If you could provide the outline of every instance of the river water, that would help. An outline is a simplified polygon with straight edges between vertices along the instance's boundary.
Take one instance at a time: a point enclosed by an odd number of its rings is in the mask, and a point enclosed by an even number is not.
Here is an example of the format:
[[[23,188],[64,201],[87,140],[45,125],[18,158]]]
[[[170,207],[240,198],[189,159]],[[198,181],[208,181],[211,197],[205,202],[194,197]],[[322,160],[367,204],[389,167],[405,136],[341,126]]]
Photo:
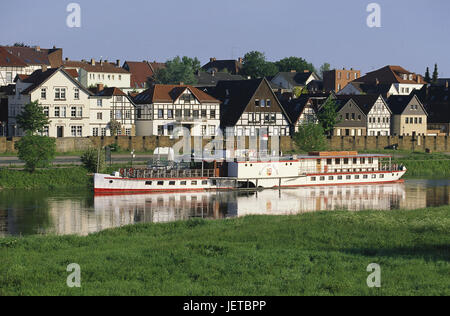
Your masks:
[[[95,196],[90,192],[54,192],[4,191],[0,192],[0,237],[39,234],[52,234],[63,235],[70,234],[85,235],[110,228],[142,222],[167,222],[195,218],[220,219],[253,214],[276,215],[295,214],[325,210],[340,210],[345,209],[353,211],[372,209],[376,210],[413,209],[450,204],[450,179],[440,180],[425,180],[408,180],[403,184],[368,185],[360,186],[315,187],[284,190],[268,190],[252,193],[224,192],[132,195],[112,196]]]

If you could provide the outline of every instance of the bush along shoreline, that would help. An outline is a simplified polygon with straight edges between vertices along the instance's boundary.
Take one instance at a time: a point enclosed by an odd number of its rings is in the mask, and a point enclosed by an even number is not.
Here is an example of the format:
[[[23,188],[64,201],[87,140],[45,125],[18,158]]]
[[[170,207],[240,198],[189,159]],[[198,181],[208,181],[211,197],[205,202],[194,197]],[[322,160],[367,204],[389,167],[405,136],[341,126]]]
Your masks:
[[[91,175],[89,175],[89,171],[82,167],[71,167],[67,168],[58,168],[38,169],[32,173],[26,170],[0,169],[0,189],[6,189],[17,190],[21,189],[30,190],[44,190],[67,189],[87,189],[93,187],[93,180]]]

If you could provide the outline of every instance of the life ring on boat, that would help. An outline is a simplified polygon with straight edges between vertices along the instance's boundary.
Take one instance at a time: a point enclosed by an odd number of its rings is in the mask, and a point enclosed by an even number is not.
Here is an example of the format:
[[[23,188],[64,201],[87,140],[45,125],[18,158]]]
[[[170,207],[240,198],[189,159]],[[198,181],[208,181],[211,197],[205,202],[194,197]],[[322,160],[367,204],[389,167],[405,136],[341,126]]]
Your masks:
[[[125,171],[122,167],[119,171],[120,176],[123,177],[125,172]]]
[[[129,169],[128,170],[128,176],[130,177],[134,176],[134,170],[135,169],[131,168]]]

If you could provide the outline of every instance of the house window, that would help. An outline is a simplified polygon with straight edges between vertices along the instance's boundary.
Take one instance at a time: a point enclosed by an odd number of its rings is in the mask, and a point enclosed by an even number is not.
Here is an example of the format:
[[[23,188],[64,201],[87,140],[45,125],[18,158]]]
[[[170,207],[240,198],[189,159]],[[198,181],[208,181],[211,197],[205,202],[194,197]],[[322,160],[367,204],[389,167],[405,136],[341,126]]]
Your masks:
[[[43,107],[43,111],[46,116],[48,117],[49,115],[49,108],[50,107],[47,106]]]
[[[42,88],[41,91],[41,99],[44,99],[45,100],[47,95],[46,91],[47,92],[46,88]]]
[[[82,137],[82,126],[77,126],[77,135],[78,137]]]
[[[184,112],[184,117],[186,118],[190,118],[191,116],[191,111],[189,109],[185,109]]]
[[[212,119],[216,119],[216,111],[215,110],[211,110],[210,113],[210,118]]]
[[[76,126],[71,126],[71,135],[72,137],[76,137]]]
[[[212,125],[210,127],[209,125],[210,135],[215,135],[216,131],[216,127]]]
[[[272,100],[268,99],[266,101],[266,106],[269,107],[271,106],[271,101]]]
[[[61,110],[62,110],[61,113],[61,117],[65,117],[64,118],[67,116],[67,112],[65,111],[67,111],[66,107],[62,107]]]
[[[106,136],[106,128],[101,128],[101,136]]]
[[[409,122],[409,118],[405,118],[405,123],[408,124]]]
[[[65,100],[66,98],[66,89],[64,88],[55,88],[55,99],[58,100]]]
[[[83,109],[84,108],[80,107],[78,109],[78,117],[83,117]]]
[[[116,116],[117,121],[118,120],[122,119],[122,111],[121,110],[117,110],[116,113],[115,118]]]
[[[60,117],[60,107],[55,107],[54,113],[55,115],[55,117]]]
[[[74,98],[75,100],[79,100],[80,97],[79,90],[78,88],[75,88],[74,93]]]
[[[181,118],[182,116],[182,110],[178,109],[176,110],[175,111],[175,117],[177,118]]]
[[[49,134],[49,126],[44,126],[42,134],[42,136],[47,136],[48,138]]]
[[[157,132],[159,136],[164,136],[164,127],[163,125],[159,125],[158,127],[158,131]]]
[[[172,109],[168,109],[167,114],[168,118],[171,119],[173,118],[173,110]]]
[[[13,82],[12,77],[12,72],[7,72],[6,75],[6,83],[11,83]]]
[[[174,131],[174,126],[172,125],[168,125],[168,135],[172,136]]]
[[[126,119],[130,119],[131,117],[131,110],[126,110],[125,113],[125,117]]]
[[[205,110],[201,110],[201,116],[202,118],[206,118],[207,116],[207,111]]]
[[[98,112],[97,115],[97,120],[102,120],[102,112]]]
[[[71,117],[76,117],[76,107],[71,107]]]
[[[93,128],[93,136],[96,137],[99,135],[99,128]]]
[[[162,109],[158,109],[158,117],[159,119],[163,119],[164,117],[164,110]]]
[[[257,99],[255,101],[255,106],[258,107],[260,106],[260,101],[261,100]]]
[[[131,136],[131,128],[126,128],[125,131],[126,136]]]
[[[193,113],[193,117],[196,119],[200,118],[199,117],[199,111],[198,110],[194,110]]]
[[[261,107],[265,107],[265,100],[260,100],[260,105]]]
[[[97,105],[98,107],[102,107],[103,103],[102,101],[104,100],[100,99],[97,99]]]
[[[202,134],[202,136],[205,136],[207,133],[207,127],[208,126],[205,125],[201,126]]]

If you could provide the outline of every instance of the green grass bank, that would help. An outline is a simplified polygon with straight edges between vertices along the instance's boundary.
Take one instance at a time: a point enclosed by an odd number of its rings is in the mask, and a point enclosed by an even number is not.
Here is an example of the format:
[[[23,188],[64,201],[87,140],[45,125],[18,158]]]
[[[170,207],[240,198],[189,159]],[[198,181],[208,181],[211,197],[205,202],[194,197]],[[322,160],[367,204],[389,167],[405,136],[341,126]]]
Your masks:
[[[88,171],[81,167],[70,167],[66,168],[55,168],[41,169],[37,170],[33,173],[23,170],[0,168],[0,189],[10,189],[14,190],[23,189],[27,190],[28,189],[51,190],[58,189],[74,189],[88,188],[92,186],[92,177],[88,175]]]
[[[163,224],[142,224],[110,230],[84,237],[38,236],[0,239],[0,295],[222,295],[226,296],[249,295],[450,295],[450,206],[438,208],[410,211],[321,212],[292,216],[254,216],[216,221],[196,220]],[[81,288],[68,288],[65,281],[69,275],[66,269],[71,262],[81,265]],[[381,288],[369,288],[366,283],[369,273],[365,270],[371,262],[381,265]]]

